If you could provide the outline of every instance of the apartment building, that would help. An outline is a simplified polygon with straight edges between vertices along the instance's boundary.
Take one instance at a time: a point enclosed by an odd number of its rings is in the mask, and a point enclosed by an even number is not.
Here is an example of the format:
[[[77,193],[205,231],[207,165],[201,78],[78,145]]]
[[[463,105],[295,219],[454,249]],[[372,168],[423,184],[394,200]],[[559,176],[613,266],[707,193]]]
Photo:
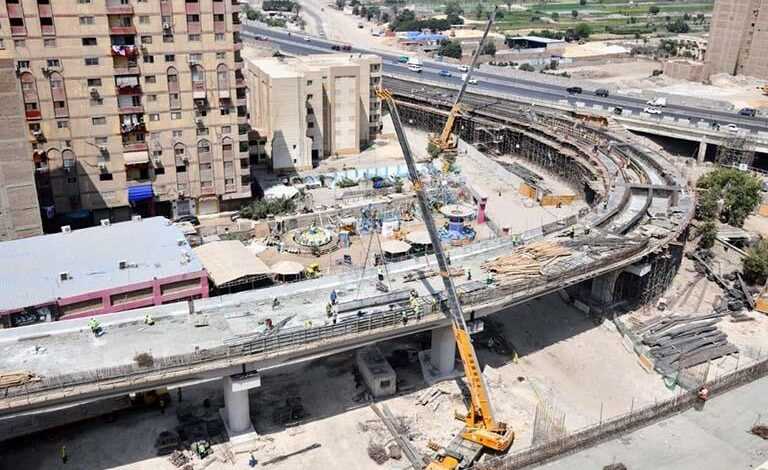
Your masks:
[[[85,225],[108,217],[115,221],[130,219],[130,214],[176,216],[188,214],[204,214],[239,206],[241,201],[251,196],[247,133],[247,104],[239,28],[240,5],[237,0],[56,0],[5,0],[0,25],[0,44],[16,61],[16,72],[22,91],[40,204],[45,214],[56,214],[68,223],[85,220]]]
[[[15,73],[15,63],[6,51],[0,49],[0,124],[0,241],[10,240],[38,235],[42,234],[42,226],[34,178],[34,168],[31,158],[31,146],[28,140],[24,104],[21,98],[21,89]]]
[[[768,0],[716,0],[714,8],[710,30],[706,55],[706,66],[709,74],[726,73],[733,75],[745,75],[763,78],[768,76],[768,20]]]
[[[246,70],[249,92],[250,125],[252,129],[266,140],[264,148],[270,168],[281,172],[309,169],[317,165],[320,160],[330,156],[358,153],[373,141],[381,129],[381,104],[374,90],[381,84],[381,57],[373,55],[341,54],[310,55],[292,58],[278,57],[246,57]]]

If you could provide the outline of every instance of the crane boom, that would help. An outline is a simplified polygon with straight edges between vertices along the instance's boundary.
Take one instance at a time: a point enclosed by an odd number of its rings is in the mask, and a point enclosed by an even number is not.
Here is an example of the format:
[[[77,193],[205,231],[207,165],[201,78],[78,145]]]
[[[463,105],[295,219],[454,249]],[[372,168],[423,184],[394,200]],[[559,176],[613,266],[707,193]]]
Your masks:
[[[463,438],[496,451],[507,451],[514,438],[514,433],[502,422],[496,421],[487,386],[479,364],[461,308],[457,293],[449,272],[448,260],[442,246],[428,200],[408,141],[405,135],[397,108],[390,91],[381,89],[376,93],[388,106],[396,133],[407,165],[409,176],[415,190],[420,210],[432,244],[439,269],[439,274],[444,286],[448,308],[448,315],[451,320],[452,328],[466,376],[471,397],[471,403],[467,414],[464,419],[466,427],[462,434]],[[456,468],[443,466],[438,468]]]
[[[460,90],[448,115],[448,117],[441,134],[432,142],[442,150],[446,150],[456,145],[451,136],[456,119],[461,112],[461,108],[460,104],[463,97],[476,64],[496,15],[498,9],[498,5],[496,5],[489,18],[478,46],[473,55],[472,61],[468,70],[464,77]]]

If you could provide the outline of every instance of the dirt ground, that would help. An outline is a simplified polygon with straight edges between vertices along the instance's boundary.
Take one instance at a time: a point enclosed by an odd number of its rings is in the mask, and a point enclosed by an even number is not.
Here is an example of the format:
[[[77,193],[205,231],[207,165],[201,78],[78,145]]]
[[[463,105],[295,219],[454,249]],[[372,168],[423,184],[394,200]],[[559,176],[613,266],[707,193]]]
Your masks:
[[[477,346],[498,415],[518,433],[514,448],[519,450],[531,443],[531,428],[537,403],[542,402],[563,413],[567,430],[573,430],[599,419],[626,412],[633,406],[671,395],[657,375],[647,373],[637,364],[634,354],[625,349],[617,332],[605,326],[596,326],[580,312],[563,303],[559,296],[553,295],[493,316],[504,337],[519,352],[516,360],[513,354],[501,355],[489,350],[482,343]],[[250,451],[261,462],[320,443],[320,447],[270,465],[274,470],[305,469],[331,466],[359,469],[400,468],[403,464],[392,461],[381,468],[367,456],[368,442],[387,444],[389,437],[364,398],[363,389],[354,383],[354,353],[345,353],[309,363],[263,373],[262,387],[251,392],[252,418],[259,438],[234,446],[224,442],[215,446],[218,455],[234,454],[235,463],[213,462],[208,469],[246,468]],[[36,468],[170,470],[174,468],[165,457],[155,457],[154,442],[160,432],[174,428],[178,423],[176,394],[172,392],[173,402],[164,415],[155,409],[121,413],[114,422],[106,423],[100,419],[62,428],[8,444],[0,450],[0,469]],[[455,411],[465,411],[460,385],[452,380],[435,385],[446,393],[428,406],[417,405],[416,400],[429,388],[422,380],[418,363],[398,362],[391,359],[394,350],[418,350],[428,343],[428,335],[417,335],[381,345],[382,350],[394,364],[398,377],[398,395],[383,401],[396,416],[401,416],[416,447],[424,452],[428,439],[446,443],[462,424],[452,418]],[[222,403],[220,383],[214,382],[184,389],[182,407],[195,406],[202,413],[202,399],[210,398],[213,410]],[[288,426],[274,423],[272,414],[290,397],[298,397],[307,417]],[[61,445],[67,446],[70,459],[66,467],[59,462],[58,452]]]

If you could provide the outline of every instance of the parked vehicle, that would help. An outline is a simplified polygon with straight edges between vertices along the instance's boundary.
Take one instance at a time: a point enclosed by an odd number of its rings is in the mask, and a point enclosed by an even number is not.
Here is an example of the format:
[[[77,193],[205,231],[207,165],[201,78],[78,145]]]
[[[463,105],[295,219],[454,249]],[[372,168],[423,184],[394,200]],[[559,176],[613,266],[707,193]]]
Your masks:
[[[649,114],[658,115],[662,114],[662,110],[660,108],[653,106],[649,106],[644,109],[644,112]]]
[[[601,97],[608,97],[609,95],[609,91],[606,89],[600,88],[602,89],[598,89],[595,91],[595,95]]]
[[[749,117],[754,117],[758,114],[757,113],[756,109],[752,108],[743,108],[739,110],[738,114],[742,116]]]
[[[469,71],[469,66],[463,64],[459,66],[459,71],[465,73]]]
[[[646,104],[653,107],[665,107],[667,104],[667,99],[663,97],[655,97],[647,102]]]
[[[446,70],[440,70],[439,75],[443,77],[450,77],[452,76],[451,72],[450,72]]]
[[[565,90],[570,94],[581,94],[583,91],[581,87],[573,86],[575,87],[569,87]]]

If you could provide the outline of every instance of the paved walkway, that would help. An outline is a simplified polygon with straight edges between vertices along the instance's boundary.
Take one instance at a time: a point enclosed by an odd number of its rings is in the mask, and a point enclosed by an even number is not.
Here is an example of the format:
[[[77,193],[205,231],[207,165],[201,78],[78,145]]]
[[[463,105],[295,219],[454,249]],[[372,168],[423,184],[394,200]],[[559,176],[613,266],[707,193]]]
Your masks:
[[[629,470],[734,470],[754,468],[768,461],[768,442],[748,432],[756,422],[768,423],[768,377],[723,395],[712,398],[702,411],[690,410],[625,436],[561,459],[539,468],[550,470],[599,469],[608,464],[622,462]]]

